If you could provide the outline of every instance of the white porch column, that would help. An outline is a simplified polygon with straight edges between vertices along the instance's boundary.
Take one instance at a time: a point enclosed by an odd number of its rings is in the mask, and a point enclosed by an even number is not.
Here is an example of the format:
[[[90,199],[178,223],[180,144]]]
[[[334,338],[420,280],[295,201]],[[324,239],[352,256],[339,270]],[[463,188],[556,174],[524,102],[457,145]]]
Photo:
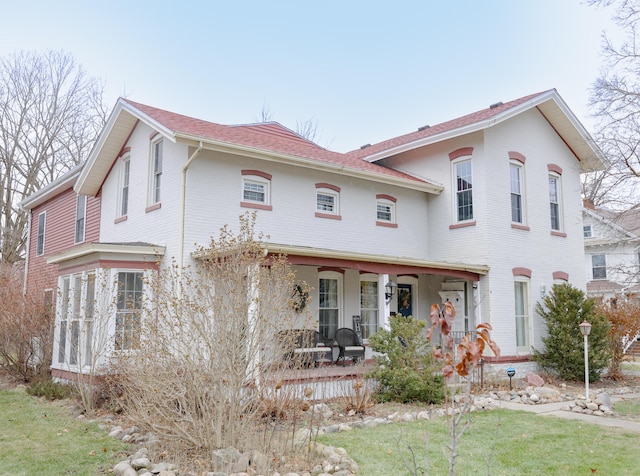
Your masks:
[[[379,297],[379,327],[389,330],[390,328],[390,324],[389,319],[392,306],[397,303],[397,292],[388,302],[385,296],[385,286],[391,280],[391,275],[385,274],[381,274],[378,281]]]

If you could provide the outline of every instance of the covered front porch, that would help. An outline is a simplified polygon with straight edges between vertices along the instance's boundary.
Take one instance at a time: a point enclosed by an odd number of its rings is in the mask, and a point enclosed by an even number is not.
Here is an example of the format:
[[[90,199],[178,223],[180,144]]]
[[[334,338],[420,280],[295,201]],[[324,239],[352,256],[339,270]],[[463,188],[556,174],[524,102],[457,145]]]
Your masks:
[[[389,317],[397,314],[413,317],[428,323],[431,305],[451,301],[457,310],[453,331],[462,335],[475,330],[476,325],[483,321],[479,304],[481,278],[487,274],[489,267],[455,263],[435,262],[411,258],[357,253],[307,247],[270,244],[265,246],[270,255],[286,255],[296,274],[296,280],[300,283],[306,283],[310,288],[305,310],[310,316],[310,321],[305,327],[317,330],[328,345],[333,345],[336,331],[341,328],[353,329],[359,334],[366,349],[365,360],[370,360],[374,354],[368,345],[368,338],[380,328],[388,328]]]

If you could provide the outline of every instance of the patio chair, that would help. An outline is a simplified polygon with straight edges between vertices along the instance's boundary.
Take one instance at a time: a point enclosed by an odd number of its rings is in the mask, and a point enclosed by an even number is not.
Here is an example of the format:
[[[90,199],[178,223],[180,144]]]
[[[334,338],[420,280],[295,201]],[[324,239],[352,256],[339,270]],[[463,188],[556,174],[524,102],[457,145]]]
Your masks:
[[[355,331],[349,328],[339,328],[335,334],[335,341],[339,349],[338,356],[335,363],[337,364],[340,359],[345,362],[347,357],[351,358],[352,361],[355,365],[360,359],[364,360],[365,354],[365,348]]]

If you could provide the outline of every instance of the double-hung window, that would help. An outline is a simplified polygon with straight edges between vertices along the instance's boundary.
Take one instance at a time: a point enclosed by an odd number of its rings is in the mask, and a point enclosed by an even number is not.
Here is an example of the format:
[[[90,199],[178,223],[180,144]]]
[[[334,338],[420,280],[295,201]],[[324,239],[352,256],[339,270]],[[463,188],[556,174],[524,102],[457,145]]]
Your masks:
[[[37,240],[36,249],[36,254],[39,256],[44,253],[45,239],[46,214],[46,213],[42,211],[38,216]]]
[[[339,201],[340,193],[340,187],[325,183],[316,183],[316,216],[326,218],[335,218],[340,219],[340,205]]]
[[[122,217],[126,217],[128,213],[129,193],[130,167],[130,157],[124,157],[121,162],[121,186],[120,193],[119,216]]]
[[[339,326],[340,316],[341,289],[342,277],[339,273],[331,271],[320,272],[318,287],[319,309],[319,332],[326,340],[332,340]]]
[[[117,276],[117,294],[116,299],[117,307],[116,312],[115,335],[115,340],[114,344],[115,350],[131,350],[137,348],[139,344],[140,336],[141,313],[143,298],[143,272],[119,272]]]
[[[381,226],[388,226],[395,227],[397,226],[396,217],[396,198],[385,194],[378,194],[376,197],[376,225]]]
[[[472,174],[472,163],[470,158],[458,160],[453,163],[454,180],[456,220],[458,222],[463,222],[473,220],[474,216],[473,211]]]
[[[592,238],[593,236],[593,234],[592,225],[584,225],[583,228],[583,237],[586,238]]]
[[[512,223],[521,225],[524,224],[524,209],[523,188],[524,184],[523,179],[523,168],[522,164],[512,161],[510,164],[510,180],[511,202],[511,219]]]
[[[75,232],[75,243],[79,243],[85,241],[86,214],[87,197],[82,195],[78,195],[76,202],[76,209]]]
[[[378,296],[378,283],[377,276],[370,279],[361,276],[360,287],[360,305],[361,327],[363,338],[366,339],[376,333],[378,329],[379,301]]]
[[[563,219],[562,214],[562,196],[561,181],[562,169],[558,166],[554,164],[548,164],[549,177],[548,175],[549,189],[550,217],[551,232],[557,234],[562,234],[562,223]]]
[[[607,279],[606,254],[599,254],[597,255],[592,255],[592,279],[597,280],[602,280]]]
[[[152,143],[152,160],[151,193],[151,204],[161,203],[161,181],[163,169],[163,140],[159,140]]]
[[[515,309],[516,344],[518,353],[530,353],[529,344],[529,285],[528,280],[522,279],[517,279],[514,283]]]
[[[241,206],[251,208],[256,208],[266,210],[271,210],[272,208],[270,203],[271,199],[271,175],[257,170],[242,170],[242,197]]]
[[[69,316],[70,298],[70,276],[66,276],[62,278],[60,285],[59,314],[60,318],[59,322],[58,339],[58,352],[57,361],[62,364],[66,362],[67,340],[67,329]]]

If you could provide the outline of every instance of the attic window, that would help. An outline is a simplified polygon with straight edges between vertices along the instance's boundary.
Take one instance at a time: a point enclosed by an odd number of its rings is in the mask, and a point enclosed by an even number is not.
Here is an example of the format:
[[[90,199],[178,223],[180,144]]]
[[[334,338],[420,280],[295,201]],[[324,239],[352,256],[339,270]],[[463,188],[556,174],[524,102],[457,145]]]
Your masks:
[[[497,102],[495,103],[490,105],[490,109],[493,109],[503,105],[503,102]]]

